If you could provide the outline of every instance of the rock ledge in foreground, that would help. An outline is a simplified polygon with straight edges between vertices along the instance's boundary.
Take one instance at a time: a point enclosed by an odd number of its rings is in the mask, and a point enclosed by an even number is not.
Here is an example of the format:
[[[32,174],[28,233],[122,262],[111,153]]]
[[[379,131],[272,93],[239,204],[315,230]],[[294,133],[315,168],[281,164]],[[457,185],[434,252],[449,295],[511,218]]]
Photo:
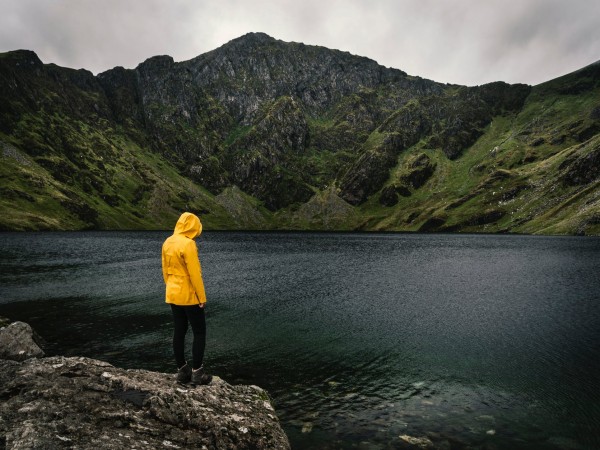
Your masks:
[[[266,392],[255,386],[233,386],[216,377],[210,385],[193,388],[177,385],[172,375],[142,370],[124,370],[98,360],[80,357],[50,357],[23,361],[0,360],[0,448],[14,449],[71,448],[136,449],[175,448],[220,449],[289,449],[289,442],[279,423]]]

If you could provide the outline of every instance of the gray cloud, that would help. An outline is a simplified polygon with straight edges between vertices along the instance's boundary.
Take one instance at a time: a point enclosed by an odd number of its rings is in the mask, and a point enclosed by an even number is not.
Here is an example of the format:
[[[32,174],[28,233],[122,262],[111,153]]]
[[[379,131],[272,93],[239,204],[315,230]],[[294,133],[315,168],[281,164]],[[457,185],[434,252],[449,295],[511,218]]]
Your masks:
[[[36,51],[43,61],[76,68],[86,68],[97,73],[116,66],[134,67],[147,58],[159,54],[169,54],[177,60],[190,59],[251,31],[261,31],[279,39],[335,48],[371,58],[384,65],[399,68],[409,73],[438,81],[472,85],[499,80],[536,84],[572,71],[600,59],[600,34],[596,31],[600,18],[600,2],[589,0],[524,0],[508,3],[503,0],[302,0],[246,0],[0,0],[0,51],[26,48]]]

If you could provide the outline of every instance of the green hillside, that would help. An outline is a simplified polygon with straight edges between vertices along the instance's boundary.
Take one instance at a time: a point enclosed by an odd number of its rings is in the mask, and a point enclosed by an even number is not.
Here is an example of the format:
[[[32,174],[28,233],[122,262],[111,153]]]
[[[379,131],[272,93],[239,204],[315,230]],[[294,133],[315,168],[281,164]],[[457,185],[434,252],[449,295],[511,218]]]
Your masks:
[[[0,230],[169,229],[182,210],[197,212],[207,229],[380,230],[439,232],[501,232],[547,234],[600,234],[600,64],[596,63],[571,74],[534,87],[496,83],[475,87],[444,85],[379,66],[374,61],[323,48],[280,42],[265,35],[250,34],[188,62],[176,63],[169,57],[154,57],[132,70],[117,68],[99,75],[42,63],[32,51],[18,51],[0,54]]]

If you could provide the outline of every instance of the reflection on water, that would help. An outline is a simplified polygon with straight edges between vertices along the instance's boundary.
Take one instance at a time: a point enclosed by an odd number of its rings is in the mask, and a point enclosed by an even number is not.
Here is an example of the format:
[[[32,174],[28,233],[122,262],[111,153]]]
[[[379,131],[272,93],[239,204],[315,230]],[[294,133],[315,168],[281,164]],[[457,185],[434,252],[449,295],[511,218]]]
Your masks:
[[[508,236],[300,233],[207,233],[199,243],[208,298],[208,329],[207,366],[230,382],[251,383],[266,387],[273,396],[281,420],[295,448],[403,448],[402,435],[430,438],[439,448],[498,448],[547,449],[600,447],[600,318],[599,239]],[[167,233],[151,232],[1,233],[0,288],[0,314],[30,322],[48,342],[50,353],[96,357],[120,366],[172,371],[170,314],[164,303],[159,249]]]

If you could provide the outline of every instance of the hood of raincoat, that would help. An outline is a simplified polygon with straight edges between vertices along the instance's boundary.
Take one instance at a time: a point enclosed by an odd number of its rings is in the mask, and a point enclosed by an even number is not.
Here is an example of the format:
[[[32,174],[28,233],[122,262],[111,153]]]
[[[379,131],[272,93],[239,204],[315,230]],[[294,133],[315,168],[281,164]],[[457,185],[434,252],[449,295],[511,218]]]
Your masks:
[[[195,215],[188,212],[184,212],[180,217],[177,222],[174,230],[174,234],[182,234],[190,239],[194,239],[200,235],[202,231],[202,225],[199,218]]]

